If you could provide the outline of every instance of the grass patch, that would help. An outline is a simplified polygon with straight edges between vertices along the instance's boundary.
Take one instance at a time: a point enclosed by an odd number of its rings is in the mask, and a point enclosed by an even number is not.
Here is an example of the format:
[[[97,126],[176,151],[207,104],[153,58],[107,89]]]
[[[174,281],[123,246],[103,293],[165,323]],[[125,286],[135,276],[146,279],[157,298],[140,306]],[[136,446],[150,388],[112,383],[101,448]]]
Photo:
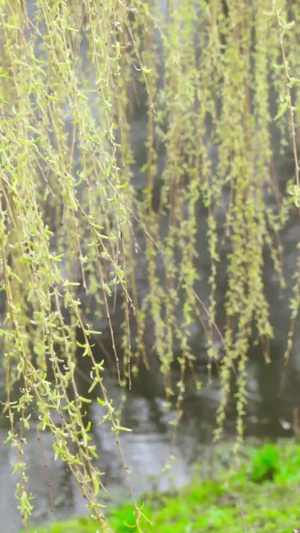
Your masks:
[[[232,533],[251,532],[263,532],[290,533],[300,525],[300,446],[293,443],[278,446],[267,444],[257,449],[245,448],[244,456],[238,468],[231,464],[219,472],[216,479],[196,479],[188,486],[176,493],[161,495],[157,494],[145,495],[143,512],[152,521],[152,526],[146,522],[143,526],[144,533],[207,533],[228,531]],[[96,533],[97,527],[94,522],[86,517],[74,520],[52,524],[32,531],[40,533]],[[133,507],[128,504],[110,513],[110,523],[115,533],[133,533],[137,531],[134,521]]]

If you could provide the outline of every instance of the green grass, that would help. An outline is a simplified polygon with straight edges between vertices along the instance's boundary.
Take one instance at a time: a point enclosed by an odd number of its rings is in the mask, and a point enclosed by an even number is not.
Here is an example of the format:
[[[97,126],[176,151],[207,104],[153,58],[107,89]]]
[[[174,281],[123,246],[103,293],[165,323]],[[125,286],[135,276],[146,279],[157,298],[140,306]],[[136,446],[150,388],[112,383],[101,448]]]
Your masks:
[[[247,448],[243,462],[238,469],[233,470],[233,465],[220,471],[216,479],[196,479],[187,487],[174,494],[158,495],[147,495],[144,499],[145,506],[143,512],[152,521],[152,526],[146,521],[142,528],[145,533],[206,533],[221,532],[240,533],[244,531],[251,532],[261,532],[292,533],[293,529],[300,526],[300,446],[291,443],[278,446],[267,444],[256,450]],[[97,527],[94,522],[87,518],[81,518],[74,520],[53,524],[37,529],[38,533],[96,533]],[[111,512],[110,523],[115,533],[133,533],[137,531],[134,521],[133,507],[128,504]]]

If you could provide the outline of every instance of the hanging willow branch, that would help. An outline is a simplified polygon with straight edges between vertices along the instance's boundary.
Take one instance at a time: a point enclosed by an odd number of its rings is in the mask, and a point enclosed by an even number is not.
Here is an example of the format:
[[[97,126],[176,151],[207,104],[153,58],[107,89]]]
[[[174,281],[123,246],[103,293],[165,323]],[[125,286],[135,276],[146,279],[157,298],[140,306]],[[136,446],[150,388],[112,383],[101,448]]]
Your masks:
[[[110,531],[103,512],[100,494],[104,489],[84,412],[93,389],[106,413],[100,423],[110,424],[115,436],[139,525],[142,516],[131,491],[128,469],[118,436],[123,429],[103,380],[104,361],[98,361],[93,350],[95,339],[107,328],[119,383],[127,389],[142,363],[148,368],[158,358],[168,398],[176,404],[178,416],[173,422],[176,427],[181,417],[187,371],[194,375],[197,388],[201,388],[196,373],[198,351],[194,351],[192,338],[195,328],[206,339],[209,367],[221,357],[215,340],[221,340],[223,356],[220,368],[222,399],[217,415],[217,437],[221,434],[233,378],[237,384],[237,433],[241,440],[247,395],[246,380],[249,347],[254,336],[261,340],[262,353],[269,362],[269,343],[273,333],[263,280],[264,250],[268,248],[283,287],[281,231],[289,218],[292,203],[287,195],[280,205],[272,181],[270,89],[285,95],[291,118],[297,188],[299,171],[296,146],[297,128],[292,103],[292,72],[299,67],[298,53],[299,13],[284,0],[273,6],[271,1],[169,0],[165,6],[157,0],[134,0],[35,1],[3,0],[0,4],[0,19],[2,28],[0,106],[1,209],[0,226],[1,250],[1,298],[5,299],[6,311],[1,334],[6,374],[6,415],[10,421],[8,439],[16,451],[15,472],[20,473],[16,494],[25,524],[32,511],[31,495],[27,493],[27,476],[23,450],[32,421],[38,430],[51,432],[55,457],[66,461],[93,513],[105,531]],[[76,348],[91,361],[91,386],[86,397],[80,394],[76,379]],[[132,144],[132,115],[140,107],[148,116],[140,155]],[[220,262],[226,255],[227,289],[224,306],[226,323],[218,327],[219,310],[218,291]],[[204,278],[199,242],[205,242],[211,263],[208,281]],[[288,119],[282,108],[278,117],[283,146],[287,141]],[[297,21],[283,39],[282,21],[292,16]],[[173,380],[175,364],[180,371]],[[139,290],[142,271],[143,292]],[[295,103],[299,96],[295,85]]]

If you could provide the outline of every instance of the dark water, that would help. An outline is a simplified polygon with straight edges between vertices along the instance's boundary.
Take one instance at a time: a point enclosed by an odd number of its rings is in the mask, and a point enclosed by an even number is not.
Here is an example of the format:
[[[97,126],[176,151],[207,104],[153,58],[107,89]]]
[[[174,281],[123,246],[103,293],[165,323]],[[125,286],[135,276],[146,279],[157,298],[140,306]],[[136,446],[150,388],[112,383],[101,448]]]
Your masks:
[[[121,437],[122,446],[131,475],[131,485],[136,495],[147,490],[157,490],[164,491],[172,487],[177,487],[187,483],[190,475],[190,451],[195,446],[191,436],[185,435],[185,451],[179,446],[171,447],[172,434],[167,419],[175,413],[165,413],[163,400],[156,399],[147,399],[135,394],[126,405],[122,419],[122,424],[133,429],[132,433],[124,432]],[[35,495],[33,521],[38,523],[57,518],[64,518],[87,512],[87,507],[70,473],[62,462],[54,462],[51,436],[46,431],[41,435],[43,447],[42,452],[36,433],[33,429],[27,435],[27,444],[24,458],[26,462],[29,479],[28,489]],[[122,469],[121,459],[117,451],[114,434],[108,425],[102,424],[100,429],[97,424],[103,417],[102,407],[95,402],[90,409],[90,416],[94,423],[93,438],[97,447],[100,469],[106,473],[102,480],[109,492],[108,505],[116,504],[129,499],[129,492]],[[16,477],[11,476],[14,454],[9,445],[0,446],[0,497],[1,531],[12,533],[18,532],[22,525],[14,496]],[[113,380],[107,380],[112,382],[107,384],[117,406],[120,399],[119,391]],[[175,453],[177,458],[169,472],[161,472],[168,462],[171,453]],[[48,474],[51,480],[55,512],[51,511]],[[6,437],[6,430],[3,426],[0,430],[0,438],[2,443]],[[47,464],[47,472],[45,468],[45,459]]]
[[[132,429],[132,433],[126,432],[122,433],[121,440],[125,458],[131,472],[131,484],[137,497],[144,491],[155,490],[164,491],[187,484],[191,476],[193,465],[202,461],[211,445],[212,434],[215,427],[215,411],[220,399],[220,391],[217,379],[208,384],[204,378],[203,388],[198,394],[190,384],[184,404],[184,415],[178,430],[176,444],[173,443],[173,429],[168,422],[176,417],[175,410],[166,409],[166,404],[163,397],[149,394],[149,388],[144,395],[141,390],[128,394],[128,399],[123,409],[121,424]],[[51,436],[46,432],[42,432],[43,453],[34,429],[27,434],[27,445],[25,451],[25,459],[29,478],[28,489],[34,496],[33,522],[38,524],[50,520],[69,517],[87,512],[86,505],[70,473],[64,464],[59,461],[54,462]],[[256,362],[249,366],[248,381],[249,400],[246,421],[246,435],[273,438],[292,435],[292,430],[288,423],[292,421],[292,408],[300,400],[299,388],[292,393],[289,385],[285,396],[278,401],[277,394],[278,377],[272,365],[265,367]],[[100,470],[106,473],[102,480],[108,491],[107,505],[112,507],[129,499],[129,492],[123,472],[113,433],[108,425],[96,426],[103,416],[102,407],[95,401],[90,408],[89,416],[93,422],[93,438],[97,448]],[[22,525],[14,496],[16,476],[12,477],[14,453],[7,443],[0,447],[0,497],[1,531],[8,533],[17,533]],[[114,377],[106,373],[105,378],[107,388],[115,406],[119,407],[121,400],[120,390]],[[225,440],[234,440],[235,425],[234,420],[234,407],[228,412],[228,419],[225,426]],[[48,474],[53,487],[52,491],[55,510],[51,512]],[[6,427],[3,423],[0,432],[1,443],[6,439]],[[170,460],[170,455],[175,456],[168,471],[163,471]]]

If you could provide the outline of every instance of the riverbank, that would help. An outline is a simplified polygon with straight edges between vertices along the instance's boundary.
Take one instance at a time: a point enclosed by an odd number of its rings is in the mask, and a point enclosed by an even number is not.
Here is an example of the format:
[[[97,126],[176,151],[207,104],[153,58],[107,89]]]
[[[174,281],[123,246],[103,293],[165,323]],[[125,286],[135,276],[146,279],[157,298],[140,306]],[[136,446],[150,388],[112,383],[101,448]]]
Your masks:
[[[269,443],[259,447],[246,445],[238,459],[234,458],[230,448],[226,447],[217,459],[218,469],[211,469],[209,464],[199,466],[193,480],[189,486],[173,493],[145,495],[143,499],[143,512],[152,523],[145,521],[142,526],[143,533],[205,533],[230,531],[230,533],[253,532],[260,532],[292,533],[293,529],[300,527],[300,445],[293,440],[275,445]],[[92,520],[83,517],[77,519],[48,525],[33,531],[40,533],[95,533],[97,528]],[[128,504],[111,512],[109,522],[116,533],[133,533],[138,530],[134,524],[134,516],[132,506]]]

